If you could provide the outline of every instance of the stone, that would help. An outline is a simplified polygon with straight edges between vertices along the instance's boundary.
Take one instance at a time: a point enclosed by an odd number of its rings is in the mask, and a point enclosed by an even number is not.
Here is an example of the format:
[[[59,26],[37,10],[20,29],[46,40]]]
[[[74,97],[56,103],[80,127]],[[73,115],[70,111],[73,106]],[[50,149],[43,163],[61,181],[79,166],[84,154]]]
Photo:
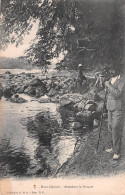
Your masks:
[[[45,95],[45,92],[43,88],[39,87],[38,87],[35,89],[36,93],[36,97],[38,98]]]
[[[16,92],[20,93],[24,93],[25,89],[29,87],[26,85],[22,85],[24,86],[21,86],[19,90]]]
[[[45,97],[41,97],[38,101],[40,103],[49,103],[50,102],[50,98],[47,96],[43,96]]]
[[[85,110],[91,111],[91,112],[96,110],[96,106],[98,105],[94,104],[86,104],[84,108],[85,108]]]
[[[54,96],[56,97],[52,97],[50,101],[53,103],[59,103],[59,96]]]
[[[79,122],[73,122],[72,125],[71,125],[74,130],[76,130],[82,127],[82,124]]]
[[[16,103],[24,103],[28,101],[21,97],[12,97],[10,100],[11,102]]]
[[[75,108],[79,111],[83,110],[85,105],[84,101],[82,99],[82,101],[74,105],[74,109]]]
[[[46,94],[50,97],[55,96],[57,93],[55,89],[51,88],[48,94]]]
[[[10,71],[6,71],[5,74],[11,74],[11,72]]]
[[[3,90],[3,94],[5,98],[10,98],[13,94],[13,88],[8,86],[9,87],[5,87]]]
[[[30,86],[24,90],[24,94],[25,93],[31,96],[35,96],[36,94],[35,88]]]
[[[78,93],[69,93],[67,94],[63,94],[65,95],[61,96],[61,98],[65,98],[70,100],[74,103],[78,103],[83,100],[83,95],[82,95]]]
[[[59,101],[60,105],[62,106],[66,106],[73,103],[72,101],[64,97],[62,97]]]
[[[90,122],[88,121],[92,119],[92,113],[89,111],[85,111],[83,112],[79,112],[76,114],[76,118],[79,122],[83,123],[86,122]]]
[[[96,103],[92,100],[87,100],[85,104],[94,104]]]
[[[40,86],[43,87],[44,86],[45,88],[45,85],[40,79],[36,78],[32,80],[29,84],[29,86],[36,87]]]

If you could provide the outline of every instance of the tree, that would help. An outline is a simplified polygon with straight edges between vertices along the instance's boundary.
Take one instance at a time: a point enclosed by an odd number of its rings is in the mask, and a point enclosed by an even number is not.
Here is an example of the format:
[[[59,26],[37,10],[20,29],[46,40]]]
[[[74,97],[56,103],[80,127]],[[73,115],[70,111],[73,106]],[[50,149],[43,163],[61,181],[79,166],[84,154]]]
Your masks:
[[[43,66],[47,64],[50,64],[50,60],[54,57],[58,57],[61,52],[64,53],[67,51],[66,59],[67,61],[63,64],[71,68],[75,68],[78,63],[83,63],[88,66],[89,64],[92,65],[99,63],[103,64],[108,63],[114,63],[116,60],[116,52],[119,60],[117,60],[120,63],[123,56],[122,52],[123,50],[120,45],[123,43],[124,32],[123,27],[123,13],[121,12],[121,8],[123,4],[122,0],[117,0],[103,1],[99,0],[97,3],[93,0],[26,0],[2,0],[2,16],[3,14],[2,23],[3,27],[2,32],[2,45],[3,47],[10,42],[12,43],[16,42],[17,46],[21,43],[25,34],[29,32],[32,27],[32,23],[37,20],[39,21],[39,25],[37,34],[30,48],[26,51],[27,57],[33,61],[38,66]],[[78,43],[79,39],[84,40],[89,40],[86,45],[81,48],[78,47]],[[116,26],[120,29],[116,30],[114,35],[113,33]]]

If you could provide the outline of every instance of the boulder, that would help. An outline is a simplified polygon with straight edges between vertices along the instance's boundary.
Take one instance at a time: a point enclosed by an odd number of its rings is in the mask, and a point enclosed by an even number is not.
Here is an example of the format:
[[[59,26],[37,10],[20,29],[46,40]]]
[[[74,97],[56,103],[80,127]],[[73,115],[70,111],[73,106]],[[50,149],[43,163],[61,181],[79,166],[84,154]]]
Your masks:
[[[85,105],[88,104],[94,104],[96,103],[92,100],[87,100],[85,104]]]
[[[13,88],[8,86],[9,87],[5,87],[3,90],[3,94],[5,98],[10,98],[13,94]]]
[[[31,77],[31,73],[27,73],[26,75],[27,77]]]
[[[36,97],[38,98],[45,95],[45,90],[43,88],[39,87],[38,87],[35,89],[36,93]]]
[[[26,85],[22,85],[24,86],[21,86],[19,90],[16,92],[20,93],[24,93],[25,89],[29,87]]]
[[[82,99],[82,101],[74,105],[74,109],[75,108],[79,111],[84,110],[85,103]]]
[[[2,97],[3,93],[3,87],[1,83],[0,84],[0,99]]]
[[[79,122],[73,122],[72,125],[71,125],[74,130],[76,130],[82,127],[82,124]]]
[[[85,110],[91,111],[91,112],[96,110],[97,105],[95,104],[86,104],[84,108],[85,108]]]
[[[59,96],[54,96],[56,97],[52,97],[50,101],[53,103],[59,103]]]
[[[92,113],[89,111],[85,111],[83,112],[79,112],[76,114],[76,118],[79,122],[84,123],[85,122],[89,122],[92,118]]]
[[[74,103],[75,103],[79,102],[83,100],[83,95],[82,95],[78,93],[70,93],[66,94],[62,96],[61,97],[61,98],[65,98],[70,100]]]
[[[28,101],[21,97],[12,97],[10,100],[11,102],[16,103],[24,103]]]
[[[36,94],[35,88],[30,86],[24,90],[24,94],[25,93],[31,96],[35,96]]]
[[[11,72],[10,71],[6,71],[5,74],[11,74]]]
[[[40,79],[36,78],[32,80],[29,84],[29,86],[35,87],[42,86],[40,87],[45,87],[45,85]]]
[[[59,101],[60,105],[63,106],[71,105],[73,103],[72,100],[68,99],[64,97],[62,97]]]
[[[48,94],[46,94],[50,97],[55,96],[57,93],[55,89],[51,88]]]
[[[45,97],[41,97],[38,101],[40,103],[49,103],[50,102],[50,98],[47,96],[43,96]]]

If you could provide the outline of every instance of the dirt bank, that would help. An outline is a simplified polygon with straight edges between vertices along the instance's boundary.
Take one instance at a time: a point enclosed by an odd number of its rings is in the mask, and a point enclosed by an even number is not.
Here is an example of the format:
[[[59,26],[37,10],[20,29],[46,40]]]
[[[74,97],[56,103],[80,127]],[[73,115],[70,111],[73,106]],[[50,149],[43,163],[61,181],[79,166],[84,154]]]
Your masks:
[[[70,177],[75,175],[76,176],[106,176],[118,174],[125,171],[125,129],[124,127],[122,141],[121,159],[115,162],[112,158],[113,154],[109,154],[105,152],[105,149],[108,145],[110,141],[110,135],[107,130],[107,121],[106,119],[103,123],[103,127],[101,133],[101,137],[98,152],[96,148],[97,146],[98,137],[99,133],[99,128],[93,130],[88,136],[86,142],[84,142],[84,137],[79,148],[72,157],[62,168],[58,174],[58,176],[66,176]]]

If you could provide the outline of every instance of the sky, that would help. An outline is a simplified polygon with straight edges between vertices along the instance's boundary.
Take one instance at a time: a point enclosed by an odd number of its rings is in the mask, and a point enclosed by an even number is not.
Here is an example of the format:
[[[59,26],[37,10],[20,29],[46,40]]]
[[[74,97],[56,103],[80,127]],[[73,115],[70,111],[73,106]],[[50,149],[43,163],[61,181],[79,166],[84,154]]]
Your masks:
[[[14,58],[18,58],[18,57],[26,55],[24,53],[24,51],[28,49],[32,40],[35,38],[38,28],[39,21],[36,21],[36,23],[33,23],[33,26],[31,30],[28,35],[25,35],[23,42],[23,44],[18,46],[19,47],[14,46],[17,44],[9,44],[6,50],[4,51],[0,51],[2,57]],[[59,62],[64,58],[64,54],[62,53],[60,53],[58,58],[53,58],[51,61],[51,62],[53,65],[54,67],[55,65],[55,64]]]
[[[39,22],[37,20],[36,23],[33,23],[33,26],[29,34],[27,35],[25,35],[23,42],[23,44],[18,46],[17,48],[15,45],[16,44],[9,44],[7,49],[5,51],[1,51],[1,56],[4,57],[16,58],[20,56],[23,56],[24,55],[24,51],[29,48],[30,44],[30,43],[35,37],[38,27]]]

